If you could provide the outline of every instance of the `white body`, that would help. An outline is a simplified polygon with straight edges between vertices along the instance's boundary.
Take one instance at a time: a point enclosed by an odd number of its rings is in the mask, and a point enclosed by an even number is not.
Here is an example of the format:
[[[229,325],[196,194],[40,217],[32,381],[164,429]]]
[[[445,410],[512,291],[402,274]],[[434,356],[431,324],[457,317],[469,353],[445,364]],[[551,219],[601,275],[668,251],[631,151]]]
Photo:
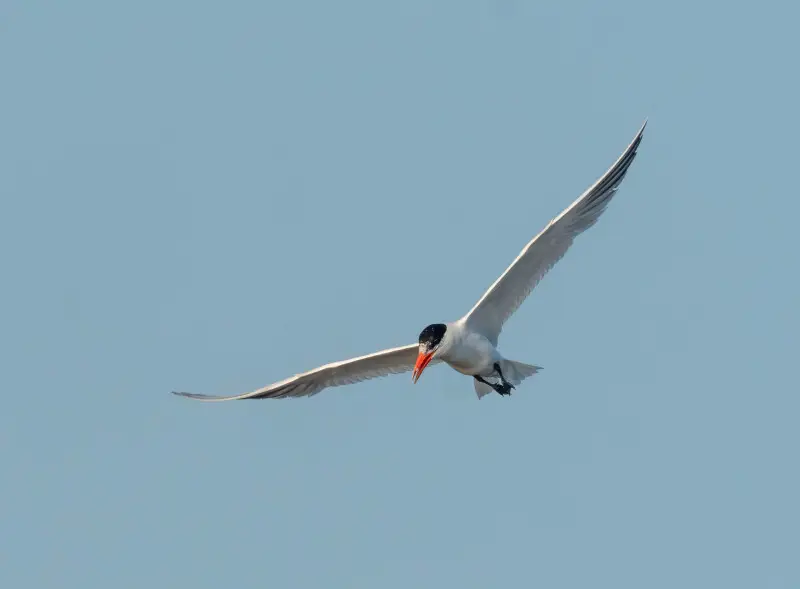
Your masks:
[[[494,364],[504,360],[496,348],[487,337],[475,331],[470,330],[465,321],[461,320],[447,324],[447,330],[435,357],[444,362],[460,373],[471,376],[476,375],[486,377],[492,376],[495,371]]]
[[[506,360],[496,348],[504,324],[548,271],[562,258],[578,235],[596,223],[616,192],[636,154],[644,132],[644,124],[633,141],[608,171],[526,245],[518,256],[464,317],[446,325],[446,330],[434,353],[431,363],[444,362],[462,374],[486,378],[496,376],[495,363],[501,368],[503,378],[514,385],[541,369],[537,366]],[[189,393],[176,394],[206,401],[220,401],[240,399],[277,398],[313,395],[328,387],[340,386],[394,373],[407,372],[414,369],[418,355],[423,352],[417,343],[344,361],[332,363],[254,391],[235,396],[212,396]],[[475,389],[479,398],[493,389],[475,379]]]
[[[498,381],[499,376],[495,368],[496,364],[500,368],[504,379],[514,385],[520,384],[523,380],[539,371],[540,367],[512,361],[505,359],[488,337],[471,328],[465,317],[455,322],[447,323],[445,335],[435,354],[435,359],[445,363],[458,372],[468,376],[478,376],[484,379]],[[478,399],[489,393],[494,389],[488,384],[475,379],[474,386]]]

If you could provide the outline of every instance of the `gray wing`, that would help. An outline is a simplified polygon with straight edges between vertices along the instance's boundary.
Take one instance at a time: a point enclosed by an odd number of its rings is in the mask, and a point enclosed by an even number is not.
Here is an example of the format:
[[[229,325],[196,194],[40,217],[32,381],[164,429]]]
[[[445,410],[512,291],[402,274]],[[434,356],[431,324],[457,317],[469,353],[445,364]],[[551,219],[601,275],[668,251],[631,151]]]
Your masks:
[[[299,374],[255,391],[233,396],[216,396],[182,392],[173,392],[177,395],[205,401],[226,401],[230,400],[298,397],[314,395],[326,388],[356,383],[365,380],[397,373],[407,372],[413,370],[419,349],[418,343],[386,350],[368,355],[325,365],[305,373]]]
[[[636,155],[646,124],[646,120],[635,138],[619,158],[602,177],[566,209],[549,223],[546,228],[530,241],[515,260],[495,282],[463,319],[474,329],[489,338],[495,345],[504,324],[549,270],[562,258],[572,244],[575,237],[595,224],[613,197]]]

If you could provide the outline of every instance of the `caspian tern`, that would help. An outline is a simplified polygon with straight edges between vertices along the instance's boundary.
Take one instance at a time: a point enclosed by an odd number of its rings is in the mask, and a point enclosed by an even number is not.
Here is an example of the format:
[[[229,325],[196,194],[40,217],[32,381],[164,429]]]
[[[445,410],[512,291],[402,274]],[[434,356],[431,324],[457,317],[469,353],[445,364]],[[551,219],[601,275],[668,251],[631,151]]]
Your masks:
[[[428,325],[419,335],[418,343],[381,351],[368,355],[325,365],[251,392],[230,396],[216,396],[179,392],[173,394],[206,401],[297,397],[314,395],[326,388],[344,385],[391,374],[412,371],[412,381],[416,383],[428,365],[444,362],[457,371],[473,378],[475,390],[479,399],[493,390],[502,395],[507,395],[521,382],[539,371],[542,367],[509,360],[503,357],[497,349],[498,339],[504,324],[548,271],[564,256],[577,235],[594,225],[612,199],[635,157],[646,125],[645,121],[635,138],[608,171],[526,245],[520,254],[466,315],[454,322]]]

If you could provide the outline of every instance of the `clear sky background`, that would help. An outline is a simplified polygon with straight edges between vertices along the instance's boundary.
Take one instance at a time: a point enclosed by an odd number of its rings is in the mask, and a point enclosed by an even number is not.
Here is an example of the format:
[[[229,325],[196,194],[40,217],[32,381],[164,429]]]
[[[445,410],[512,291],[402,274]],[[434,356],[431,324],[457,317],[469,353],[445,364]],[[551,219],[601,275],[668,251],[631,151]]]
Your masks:
[[[800,585],[799,342],[798,215],[798,8],[789,2],[524,2],[520,0],[251,2],[6,0],[0,4],[0,199],[2,407],[0,411],[0,585],[11,588],[272,587],[796,588]],[[509,398],[476,398],[471,380],[441,366],[428,371],[415,387],[407,374],[324,392],[309,399],[203,405],[168,394],[173,389],[212,393],[241,393],[327,362],[415,341],[425,324],[461,317],[529,240],[616,160],[647,116],[649,124],[638,158],[606,214],[569,252],[510,321],[500,343],[506,356],[546,368]]]

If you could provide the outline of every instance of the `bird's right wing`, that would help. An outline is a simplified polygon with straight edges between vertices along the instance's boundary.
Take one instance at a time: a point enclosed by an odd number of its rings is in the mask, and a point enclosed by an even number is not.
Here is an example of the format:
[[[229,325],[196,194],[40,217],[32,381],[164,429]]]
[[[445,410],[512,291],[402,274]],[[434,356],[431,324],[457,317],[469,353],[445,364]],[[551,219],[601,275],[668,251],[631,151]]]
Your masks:
[[[326,388],[356,383],[365,380],[410,371],[414,368],[419,348],[418,344],[412,344],[407,346],[384,350],[368,355],[325,365],[305,373],[299,374],[255,391],[231,396],[216,396],[182,392],[174,392],[174,394],[204,401],[225,401],[232,400],[297,397],[314,395]]]
[[[575,237],[595,224],[615,194],[635,157],[646,125],[646,121],[630,145],[606,173],[528,243],[516,259],[495,282],[464,318],[468,325],[491,340],[496,345],[504,323],[516,310],[542,278],[564,255],[572,244]]]

